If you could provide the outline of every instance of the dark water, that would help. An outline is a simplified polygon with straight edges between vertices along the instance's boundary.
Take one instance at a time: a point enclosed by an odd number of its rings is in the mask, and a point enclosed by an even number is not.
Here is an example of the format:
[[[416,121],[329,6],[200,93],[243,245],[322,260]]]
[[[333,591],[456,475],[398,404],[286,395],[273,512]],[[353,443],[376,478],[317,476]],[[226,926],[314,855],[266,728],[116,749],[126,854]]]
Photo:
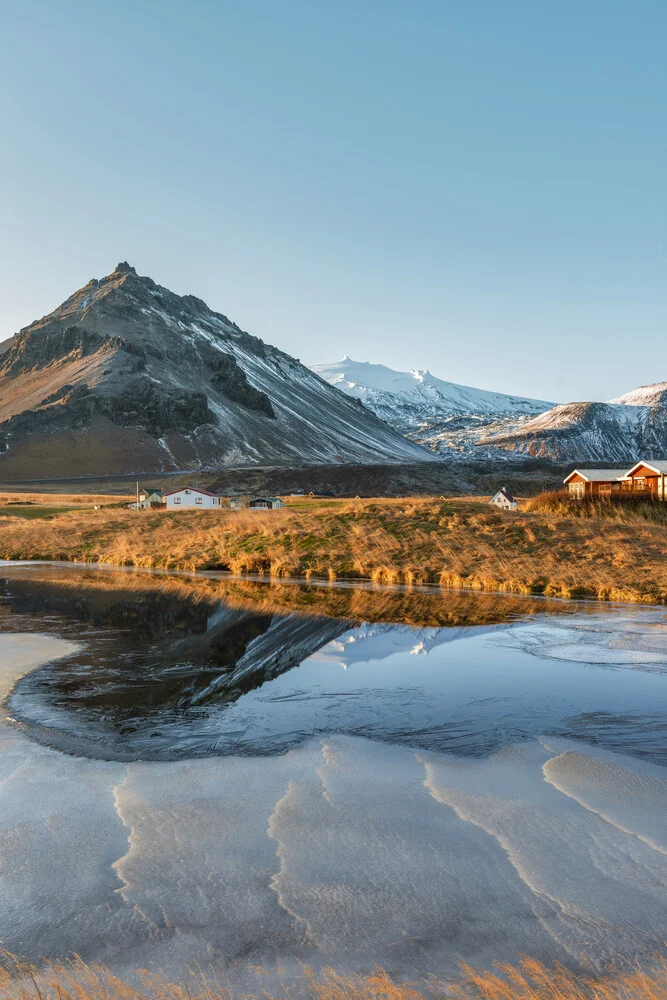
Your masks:
[[[400,595],[398,605],[382,594],[323,597],[308,587],[233,586],[191,591],[181,582],[142,577],[141,586],[122,575],[33,569],[0,571],[0,631],[43,631],[81,643],[78,653],[40,667],[20,680],[8,699],[7,711],[35,739],[78,754],[112,760],[185,758],[212,755],[267,755],[281,753],[317,734],[340,733],[469,756],[486,756],[501,747],[547,734],[567,736],[667,764],[667,623],[662,610],[554,603],[479,595]]]

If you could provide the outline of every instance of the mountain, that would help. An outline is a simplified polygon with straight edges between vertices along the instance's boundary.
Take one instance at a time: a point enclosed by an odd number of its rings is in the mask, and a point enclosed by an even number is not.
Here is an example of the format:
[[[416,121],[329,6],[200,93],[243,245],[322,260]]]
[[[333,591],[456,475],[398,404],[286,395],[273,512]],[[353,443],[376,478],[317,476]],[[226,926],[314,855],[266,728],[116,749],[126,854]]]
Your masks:
[[[528,422],[513,432],[491,435],[480,440],[480,446],[523,456],[550,460],[634,462],[641,456],[648,458],[664,457],[667,453],[667,381],[639,388],[608,402],[583,402],[562,404]]]
[[[395,432],[364,407],[324,381],[297,360],[254,337],[192,295],[178,296],[123,262],[108,276],[90,281],[53,311],[0,345],[0,476],[3,480],[211,468],[233,465],[290,466],[337,463],[390,463],[431,461],[434,456]]]
[[[552,402],[504,394],[460,385],[437,378],[427,370],[396,371],[382,365],[355,361],[346,356],[342,360],[331,364],[313,364],[311,369],[328,382],[359,401],[408,438],[442,454],[467,455],[475,452],[475,446],[480,437],[517,428],[529,419],[553,407]]]

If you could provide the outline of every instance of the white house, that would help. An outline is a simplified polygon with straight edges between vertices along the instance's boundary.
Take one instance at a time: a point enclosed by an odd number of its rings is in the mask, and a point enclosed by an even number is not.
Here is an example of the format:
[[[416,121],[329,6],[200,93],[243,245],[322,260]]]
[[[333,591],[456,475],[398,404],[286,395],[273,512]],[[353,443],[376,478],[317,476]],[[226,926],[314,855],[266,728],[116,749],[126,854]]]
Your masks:
[[[493,495],[488,503],[507,510],[516,510],[517,506],[517,502],[509,491],[504,487]]]
[[[222,500],[221,496],[202,489],[191,487],[187,487],[179,490],[166,492],[163,495],[167,510],[198,509],[203,509],[220,508]]]

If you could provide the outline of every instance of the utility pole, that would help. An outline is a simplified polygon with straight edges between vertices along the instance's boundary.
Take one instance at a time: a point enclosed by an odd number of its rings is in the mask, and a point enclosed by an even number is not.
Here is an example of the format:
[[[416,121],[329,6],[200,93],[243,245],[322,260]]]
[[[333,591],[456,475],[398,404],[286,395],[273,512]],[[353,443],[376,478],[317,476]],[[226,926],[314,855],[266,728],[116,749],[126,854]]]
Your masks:
[[[139,484],[137,480],[136,487],[136,508],[138,511],[139,507]]]

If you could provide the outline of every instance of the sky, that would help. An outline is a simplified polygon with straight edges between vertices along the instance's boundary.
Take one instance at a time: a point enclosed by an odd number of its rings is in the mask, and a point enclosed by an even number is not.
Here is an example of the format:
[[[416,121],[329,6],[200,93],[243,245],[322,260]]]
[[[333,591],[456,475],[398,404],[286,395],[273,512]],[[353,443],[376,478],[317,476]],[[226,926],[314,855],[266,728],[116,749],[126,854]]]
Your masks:
[[[403,370],[426,367],[443,379],[555,401],[603,399],[667,377],[667,4],[662,0],[159,0],[0,0],[0,341],[55,307],[77,288],[125,260],[175,292],[195,294],[248,330],[308,363],[334,361],[345,354]]]

